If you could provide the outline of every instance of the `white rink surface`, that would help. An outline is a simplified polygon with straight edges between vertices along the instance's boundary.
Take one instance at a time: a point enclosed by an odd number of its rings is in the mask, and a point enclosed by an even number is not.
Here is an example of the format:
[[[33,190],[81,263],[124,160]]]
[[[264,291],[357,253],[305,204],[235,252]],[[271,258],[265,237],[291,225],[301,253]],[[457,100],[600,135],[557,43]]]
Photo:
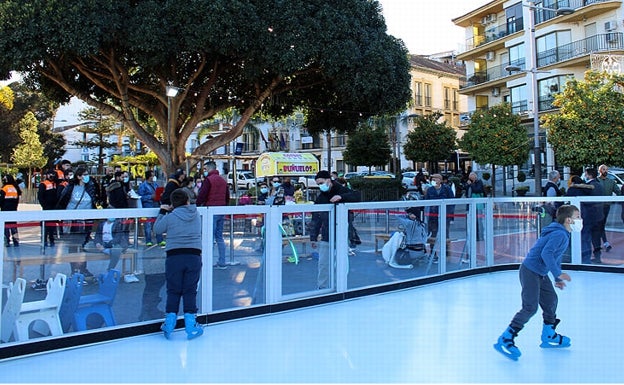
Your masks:
[[[620,274],[569,271],[572,281],[564,291],[559,291],[558,331],[572,338],[572,346],[567,349],[540,349],[541,311],[534,317],[515,340],[522,353],[518,362],[510,361],[491,347],[520,306],[520,289],[516,270],[482,275],[334,304],[207,326],[202,337],[188,342],[183,330],[176,331],[168,342],[161,333],[0,362],[0,382],[5,383],[390,383],[624,383],[624,276]]]

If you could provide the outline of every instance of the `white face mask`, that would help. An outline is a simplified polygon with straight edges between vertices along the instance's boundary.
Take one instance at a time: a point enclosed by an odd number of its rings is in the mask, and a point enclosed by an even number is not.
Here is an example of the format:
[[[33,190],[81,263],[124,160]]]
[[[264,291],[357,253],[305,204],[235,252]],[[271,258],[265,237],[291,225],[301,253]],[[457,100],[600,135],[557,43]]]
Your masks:
[[[438,183],[434,180],[433,179],[430,183],[432,187],[435,187],[437,184]]]
[[[155,176],[153,176],[152,179],[153,182],[156,182],[157,181],[157,177]]]
[[[578,219],[574,219],[573,223],[571,224],[570,225],[571,230],[574,232],[581,232],[583,228],[583,220],[579,218]]]

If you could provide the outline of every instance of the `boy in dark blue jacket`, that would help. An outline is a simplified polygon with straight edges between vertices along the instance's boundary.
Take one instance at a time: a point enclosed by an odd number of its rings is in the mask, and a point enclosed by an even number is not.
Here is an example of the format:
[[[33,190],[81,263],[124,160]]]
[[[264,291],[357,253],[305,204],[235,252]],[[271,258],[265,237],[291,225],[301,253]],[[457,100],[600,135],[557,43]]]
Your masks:
[[[538,310],[538,305],[542,308],[544,323],[541,338],[543,348],[561,348],[570,346],[570,338],[558,334],[554,331],[560,320],[556,318],[556,313],[558,298],[548,274],[550,272],[555,280],[554,286],[560,289],[564,289],[566,285],[564,281],[571,281],[569,274],[561,272],[561,264],[562,256],[569,244],[570,232],[580,232],[584,225],[577,207],[572,205],[563,205],[557,211],[556,222],[552,223],[543,229],[540,237],[528,253],[519,270],[519,275],[521,286],[522,309],[516,313],[508,327],[493,346],[498,351],[512,360],[517,360],[521,353],[515,345],[514,340],[518,333]]]

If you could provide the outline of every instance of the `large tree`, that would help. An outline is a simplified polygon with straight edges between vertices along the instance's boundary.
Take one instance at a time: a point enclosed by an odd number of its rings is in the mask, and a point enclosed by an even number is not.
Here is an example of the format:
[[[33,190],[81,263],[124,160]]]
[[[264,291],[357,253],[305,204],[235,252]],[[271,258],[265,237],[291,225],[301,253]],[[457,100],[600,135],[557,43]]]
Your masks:
[[[560,108],[558,113],[548,115],[543,118],[543,125],[547,128],[548,141],[552,144],[559,164],[577,168],[585,166],[596,166],[602,164],[618,166],[624,166],[624,76],[587,71],[583,80],[573,79],[568,81],[564,90],[555,96],[553,105]]]
[[[469,152],[474,160],[482,165],[490,164],[492,168],[492,184],[495,185],[495,165],[504,166],[520,165],[527,160],[529,153],[529,140],[526,129],[521,124],[521,118],[512,112],[510,104],[503,103],[493,106],[486,110],[479,110],[472,113],[470,123],[467,131],[459,141],[460,147],[465,151]]]
[[[30,189],[32,170],[34,168],[41,168],[45,166],[47,162],[43,152],[43,147],[37,132],[38,121],[32,112],[28,112],[19,123],[19,130],[21,139],[21,143],[14,148],[11,158],[12,161],[18,168],[28,168],[28,186]]]
[[[7,77],[10,70],[21,71],[31,83],[66,101],[73,95],[106,114],[124,122],[158,157],[167,172],[185,162],[185,141],[200,123],[231,107],[238,109],[241,118],[228,132],[203,143],[194,151],[194,155],[206,154],[238,137],[249,119],[260,110],[274,116],[283,116],[302,106],[308,111],[307,129],[312,132],[326,130],[349,131],[354,129],[358,120],[380,113],[392,113],[403,109],[410,96],[408,54],[402,42],[388,35],[379,3],[373,0],[315,0],[301,1],[267,0],[101,0],[79,1],[49,0],[4,0],[0,6],[0,73]],[[172,124],[168,125],[168,98],[165,93],[168,84],[180,88],[179,95],[171,98]]]
[[[370,174],[372,166],[384,166],[391,160],[391,150],[386,129],[383,127],[378,127],[367,124],[362,124],[361,128],[356,132],[349,136],[347,143],[346,148],[343,152],[343,159],[347,164],[357,166],[367,166]]]
[[[438,161],[446,160],[456,148],[456,133],[454,129],[445,122],[441,121],[442,113],[436,112],[425,116],[414,116],[409,119],[414,125],[413,129],[408,133],[406,142],[402,149],[406,158],[414,162],[429,162],[431,172],[438,172],[437,167]]]

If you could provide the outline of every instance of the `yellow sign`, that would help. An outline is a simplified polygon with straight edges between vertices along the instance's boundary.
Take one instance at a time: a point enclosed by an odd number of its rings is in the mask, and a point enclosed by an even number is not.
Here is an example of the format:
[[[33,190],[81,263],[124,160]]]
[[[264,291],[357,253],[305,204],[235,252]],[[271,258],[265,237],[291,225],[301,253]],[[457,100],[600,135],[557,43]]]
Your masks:
[[[270,152],[260,155],[256,162],[256,177],[261,177],[277,175],[288,176],[292,176],[315,175],[319,170],[319,163],[317,158],[311,153],[292,153]]]

